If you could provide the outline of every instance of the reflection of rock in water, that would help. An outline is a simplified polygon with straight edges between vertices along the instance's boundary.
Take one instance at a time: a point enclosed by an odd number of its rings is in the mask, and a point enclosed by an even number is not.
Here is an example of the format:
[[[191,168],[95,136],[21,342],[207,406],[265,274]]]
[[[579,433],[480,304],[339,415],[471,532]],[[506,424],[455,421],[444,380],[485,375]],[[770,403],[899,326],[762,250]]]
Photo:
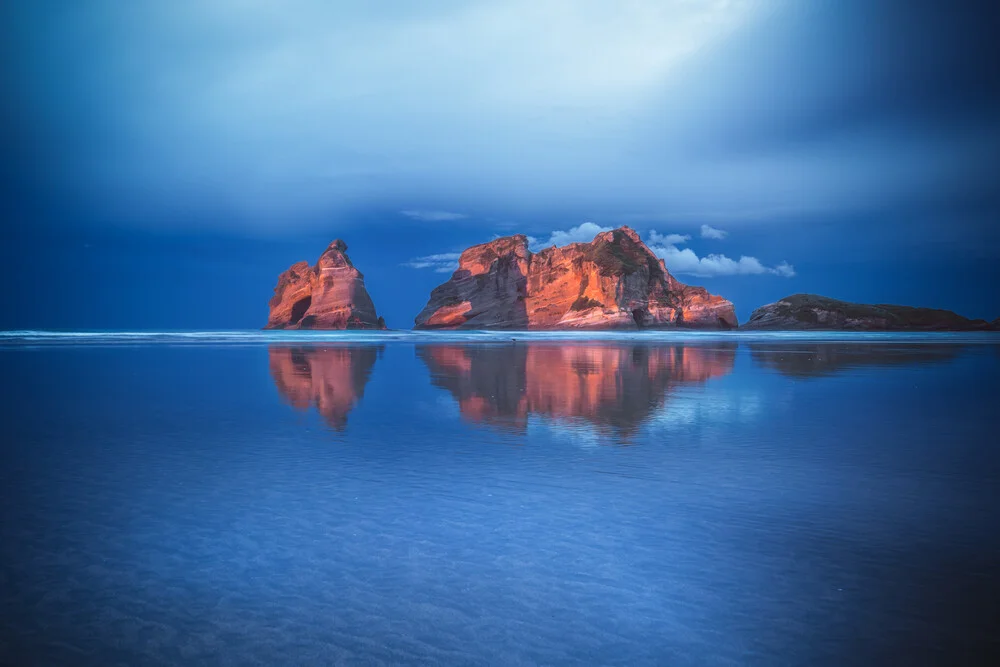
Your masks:
[[[852,343],[804,343],[784,344],[750,343],[751,355],[755,362],[785,375],[796,377],[822,376],[861,366],[897,366],[948,361],[959,355],[965,347],[957,344],[907,344],[885,343],[864,344]]]
[[[500,424],[523,429],[531,413],[558,418],[578,417],[625,434],[634,430],[662,404],[669,390],[676,384],[699,382],[731,372],[735,353],[735,345],[712,348],[693,347],[615,346],[566,346],[519,344],[507,346],[424,345],[417,348],[417,353],[430,369],[433,383],[451,392],[458,402],[462,416],[474,421]]]
[[[384,346],[361,346],[322,348],[306,347],[282,347],[274,346],[269,349],[270,369],[274,381],[281,395],[297,408],[307,409],[313,404],[331,427],[340,431],[346,426],[348,414],[362,396],[376,359],[380,356]]]

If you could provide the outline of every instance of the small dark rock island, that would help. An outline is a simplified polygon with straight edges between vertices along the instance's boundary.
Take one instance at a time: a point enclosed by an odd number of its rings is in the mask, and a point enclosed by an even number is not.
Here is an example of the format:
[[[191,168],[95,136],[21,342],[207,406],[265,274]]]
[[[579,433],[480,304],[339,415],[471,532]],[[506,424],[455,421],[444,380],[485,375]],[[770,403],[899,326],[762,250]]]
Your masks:
[[[991,323],[981,319],[972,320],[947,310],[887,304],[858,304],[812,294],[795,294],[754,310],[750,318],[741,328],[746,329],[800,330],[807,329],[846,330],[870,331],[875,330],[898,331],[971,331],[996,329],[997,321]]]

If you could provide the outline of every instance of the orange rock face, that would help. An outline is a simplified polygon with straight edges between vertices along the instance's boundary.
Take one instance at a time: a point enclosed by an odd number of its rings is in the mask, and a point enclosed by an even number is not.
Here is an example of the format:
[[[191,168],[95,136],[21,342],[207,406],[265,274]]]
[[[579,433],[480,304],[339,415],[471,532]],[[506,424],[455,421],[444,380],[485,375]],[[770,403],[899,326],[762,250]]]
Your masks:
[[[346,426],[348,414],[361,398],[375,362],[382,353],[383,346],[363,346],[359,347],[341,347],[321,349],[305,347],[272,347],[269,351],[270,371],[279,393],[294,407],[305,410],[314,405],[330,426],[339,431]]]
[[[364,277],[352,263],[346,253],[347,245],[339,239],[332,242],[313,267],[304,261],[295,264],[280,275],[271,300],[269,318],[265,329],[386,329],[384,320],[376,315],[375,307],[364,285]]]
[[[557,419],[583,419],[620,437],[629,435],[664,404],[670,392],[680,385],[703,382],[732,372],[735,355],[735,345],[708,348],[648,346],[598,346],[518,344],[497,346],[427,345],[417,347],[417,354],[428,366],[434,384],[450,391],[458,403],[462,416],[468,420],[523,431],[531,414]]]
[[[447,282],[434,289],[427,305],[415,319],[415,327],[423,329],[483,328],[540,329],[583,328],[663,328],[676,327],[731,328],[738,325],[732,303],[699,287],[687,286],[675,280],[633,229],[623,227],[598,234],[591,243],[576,243],[531,253],[526,235],[509,236],[469,248],[461,255],[458,269]]]

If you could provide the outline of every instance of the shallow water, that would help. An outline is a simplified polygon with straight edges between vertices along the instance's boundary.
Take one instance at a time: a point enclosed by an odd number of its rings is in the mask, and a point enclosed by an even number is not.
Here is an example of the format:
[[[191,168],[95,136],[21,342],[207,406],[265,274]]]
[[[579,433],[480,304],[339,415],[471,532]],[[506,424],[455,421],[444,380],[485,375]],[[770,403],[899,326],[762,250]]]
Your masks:
[[[19,332],[0,334],[0,367],[4,383],[0,542],[0,663],[24,665],[538,664],[709,665],[976,664],[1000,657],[996,629],[1000,614],[1000,453],[996,436],[1000,398],[1000,336],[980,335],[607,335],[443,334],[159,333],[73,335]]]

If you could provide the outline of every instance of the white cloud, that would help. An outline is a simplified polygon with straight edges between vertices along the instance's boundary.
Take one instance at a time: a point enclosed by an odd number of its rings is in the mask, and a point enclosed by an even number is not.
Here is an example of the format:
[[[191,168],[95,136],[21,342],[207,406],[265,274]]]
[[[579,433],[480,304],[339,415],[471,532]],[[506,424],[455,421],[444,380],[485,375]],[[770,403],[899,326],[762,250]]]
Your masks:
[[[74,162],[88,177],[85,187],[76,178],[67,185],[106,207],[162,209],[184,201],[217,202],[240,215],[215,216],[239,225],[260,224],[285,231],[290,219],[301,225],[361,206],[411,197],[463,195],[509,202],[508,195],[562,199],[581,184],[597,193],[601,181],[579,176],[607,172],[599,163],[618,147],[621,124],[636,117],[669,77],[679,76],[763,13],[760,8],[778,0],[643,0],[612,4],[598,0],[511,0],[504,2],[351,3],[310,0],[205,0],[197,2],[135,3],[126,12],[101,2],[65,23],[57,16],[39,34],[61,33],[56,56],[41,38],[28,55],[31,66],[45,68],[51,58],[76,57],[89,78],[81,81],[79,100],[41,76],[42,85],[70,109],[93,103],[87,92],[98,85],[110,102],[95,109],[96,123],[114,130],[115,155],[79,154]],[[105,26],[101,50],[87,49],[92,24]],[[74,123],[74,133],[93,129]]]
[[[739,275],[756,275],[769,274],[790,277],[795,275],[794,267],[785,261],[774,267],[767,267],[754,257],[743,255],[737,261],[721,254],[710,254],[702,258],[689,248],[678,248],[676,242],[669,242],[679,238],[685,241],[690,237],[674,234],[662,235],[652,230],[647,236],[650,242],[650,249],[659,257],[663,259],[669,271],[674,274],[683,274],[704,277]]]
[[[706,224],[702,224],[700,230],[701,238],[718,240],[725,239],[728,235],[727,231],[712,227]]]
[[[783,261],[771,270],[774,273],[786,277],[791,277],[795,276],[795,271],[793,266],[787,262]]]
[[[410,209],[399,211],[403,215],[421,221],[430,221],[434,222],[443,221],[451,221],[468,218],[465,214],[455,212],[436,210],[416,210]]]
[[[647,236],[650,243],[658,245],[676,245],[685,243],[691,239],[690,235],[672,234],[663,235],[654,230],[653,229]]]
[[[402,266],[417,269],[431,269],[438,273],[450,273],[458,268],[458,263],[461,253],[440,253],[420,257],[416,257],[403,263]]]
[[[800,41],[818,28],[849,38],[850,20],[829,27],[827,3],[797,3],[774,0],[638,0],[618,4],[592,0],[349,3],[312,0],[191,0],[169,3],[89,3],[71,16],[25,12],[11,30],[28,29],[15,83],[31,82],[33,95],[17,95],[16,116],[39,120],[39,137],[59,136],[80,147],[39,168],[49,200],[80,196],[94,218],[115,217],[127,225],[251,227],[281,235],[289,228],[348,224],[359,210],[445,205],[498,214],[632,210],[657,211],[668,220],[717,222],[739,216],[768,220],[780,215],[863,209],[970,188],[990,188],[990,169],[969,169],[969,165],[989,164],[1000,140],[993,120],[928,126],[889,114],[833,131],[823,123],[832,99],[863,103],[875,80],[893,81],[889,62],[874,58],[873,71],[860,78],[849,60],[835,57],[842,39]],[[53,61],[75,59],[80,84],[66,89],[59,77],[43,76]],[[809,46],[801,61],[778,57],[789,44]],[[786,78],[798,84],[761,96],[761,85]],[[101,26],[101,49],[91,48],[94,26]]]
[[[577,226],[564,231],[562,230],[553,231],[546,242],[540,244],[539,240],[533,237],[529,237],[529,246],[534,250],[552,246],[561,246],[576,242],[587,243],[592,241],[597,234],[612,230],[612,228],[598,225],[592,222],[585,222]]]

